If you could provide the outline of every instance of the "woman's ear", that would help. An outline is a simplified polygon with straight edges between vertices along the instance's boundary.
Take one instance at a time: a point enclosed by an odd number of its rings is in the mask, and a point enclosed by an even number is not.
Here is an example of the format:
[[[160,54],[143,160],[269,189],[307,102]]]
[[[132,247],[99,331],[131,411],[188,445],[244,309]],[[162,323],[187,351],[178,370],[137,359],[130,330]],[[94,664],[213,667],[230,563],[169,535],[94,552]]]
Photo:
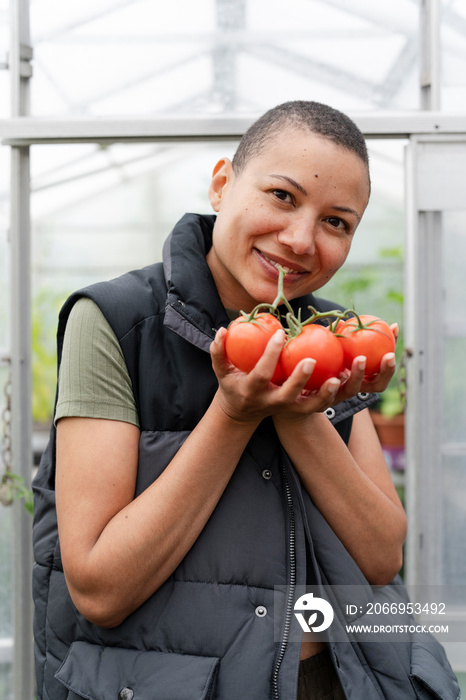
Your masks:
[[[208,192],[210,202],[214,211],[219,212],[221,201],[227,188],[234,176],[233,167],[231,161],[227,158],[220,159],[214,167],[211,181]]]

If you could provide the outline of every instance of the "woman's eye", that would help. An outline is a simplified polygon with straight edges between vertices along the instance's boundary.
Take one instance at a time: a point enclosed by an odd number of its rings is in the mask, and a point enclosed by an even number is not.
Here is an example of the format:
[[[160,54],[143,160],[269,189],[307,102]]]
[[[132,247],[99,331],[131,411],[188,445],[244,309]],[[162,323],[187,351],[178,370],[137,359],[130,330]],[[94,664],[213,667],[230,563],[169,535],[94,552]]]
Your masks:
[[[279,189],[274,189],[275,190],[272,190],[273,194],[279,199],[284,202],[292,203],[293,202],[293,198],[291,194],[283,190]]]
[[[349,227],[348,227],[347,223],[338,217],[330,217],[326,219],[328,223],[335,228],[341,229],[342,230],[348,230]]]

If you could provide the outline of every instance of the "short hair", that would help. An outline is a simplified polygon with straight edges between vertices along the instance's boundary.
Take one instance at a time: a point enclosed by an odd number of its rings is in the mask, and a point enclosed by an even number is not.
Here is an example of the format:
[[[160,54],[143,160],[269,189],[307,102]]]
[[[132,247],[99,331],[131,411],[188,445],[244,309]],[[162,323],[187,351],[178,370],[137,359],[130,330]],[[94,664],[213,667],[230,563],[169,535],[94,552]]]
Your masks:
[[[345,114],[325,104],[312,101],[291,101],[279,105],[269,110],[250,126],[243,136],[232,160],[234,171],[238,174],[252,157],[258,156],[269,141],[286,127],[294,127],[312,132],[330,140],[336,144],[353,152],[361,159],[366,166],[369,178],[369,158],[366,144],[363,134],[354,122]]]

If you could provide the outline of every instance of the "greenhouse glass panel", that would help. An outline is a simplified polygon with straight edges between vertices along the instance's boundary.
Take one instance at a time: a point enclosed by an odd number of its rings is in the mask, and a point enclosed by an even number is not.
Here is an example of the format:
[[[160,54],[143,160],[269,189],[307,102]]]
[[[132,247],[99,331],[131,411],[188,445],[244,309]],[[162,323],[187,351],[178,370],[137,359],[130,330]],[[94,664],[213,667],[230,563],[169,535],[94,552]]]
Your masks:
[[[457,555],[464,550],[464,535],[466,528],[466,453],[461,455],[445,455],[443,463],[443,489],[444,493],[443,506],[443,514],[444,542],[442,568],[443,579],[442,583],[447,583],[446,589],[452,602],[459,603],[464,606],[466,602],[464,595],[464,583],[466,576],[466,557]]]
[[[466,99],[466,6],[463,0],[451,0],[442,3],[441,20],[441,106],[444,111],[463,112]]]
[[[129,269],[139,267],[161,259],[163,242],[176,222],[186,211],[211,212],[207,193],[213,166],[223,155],[232,156],[234,149],[232,144],[207,144],[185,143],[180,145],[164,144],[116,144],[103,148],[92,144],[41,146],[32,148],[32,185],[33,271],[36,288],[51,285],[57,290],[67,291],[83,284],[116,276]]]
[[[31,200],[33,251],[32,333],[33,337],[33,410],[35,422],[43,425],[46,430],[52,414],[56,379],[55,336],[59,307],[72,291],[94,282],[115,277],[126,272],[161,260],[163,243],[178,219],[187,211],[212,214],[207,192],[213,167],[222,155],[232,156],[234,144],[204,144],[186,143],[181,145],[159,144],[115,144],[103,149],[93,144],[38,146],[32,148],[32,196]]]
[[[7,69],[9,46],[9,11],[10,5],[9,0],[0,0],[0,119],[6,118],[10,115],[9,76]]]
[[[466,211],[449,210],[442,213],[443,244],[444,316],[445,322],[444,376],[443,417],[443,433],[444,437],[442,461],[443,505],[443,559],[442,573],[444,581],[453,586],[462,586],[461,591],[465,591],[463,586],[466,575],[466,558],[457,554],[463,551],[464,533],[466,529],[466,438],[464,429],[466,424],[466,409],[464,398],[466,391],[466,377],[464,371],[464,360],[466,356],[466,322],[464,316],[466,301],[466,289],[464,283],[464,261],[466,257]],[[453,601],[457,603],[466,604],[464,597]]]
[[[466,288],[464,284],[464,262],[466,258],[466,211],[447,211],[442,214],[443,227],[446,234],[444,238],[444,301],[445,317],[444,386],[445,440],[449,443],[463,443],[466,452],[466,439],[464,429],[466,422],[466,409],[464,398],[466,391],[466,377],[464,371],[464,359],[466,355],[466,321],[464,315],[466,304]]]
[[[32,83],[32,114],[37,115],[119,115],[243,113],[261,112],[273,105],[291,99],[313,99],[333,104],[344,110],[373,109],[415,109],[419,107],[418,72],[419,3],[412,0],[396,0],[384,5],[358,0],[291,0],[284,11],[283,3],[276,0],[175,0],[161,10],[150,0],[85,0],[73,6],[56,4],[53,0],[36,0],[31,5],[31,28],[34,51],[34,79]]]

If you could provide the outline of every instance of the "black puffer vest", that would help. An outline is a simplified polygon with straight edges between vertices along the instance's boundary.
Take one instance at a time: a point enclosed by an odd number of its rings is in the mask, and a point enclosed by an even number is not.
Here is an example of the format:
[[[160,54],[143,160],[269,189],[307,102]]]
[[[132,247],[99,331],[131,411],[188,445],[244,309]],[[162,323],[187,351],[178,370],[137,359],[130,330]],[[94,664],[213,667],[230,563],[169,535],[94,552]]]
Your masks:
[[[257,430],[244,453],[225,492],[196,543],[174,573],[156,593],[116,629],[102,629],[82,618],[70,599],[63,574],[54,505],[55,439],[54,428],[35,481],[34,555],[35,641],[38,700],[201,700],[207,698],[222,700],[293,700],[296,696],[300,644],[290,640],[297,623],[292,613],[295,583],[357,584],[371,590],[354,561],[303,490],[291,464],[279,444],[270,422],[265,420]],[[61,311],[58,334],[58,360],[69,311],[77,299],[86,295],[98,304],[114,330],[122,348],[132,382],[141,428],[139,465],[136,496],[158,477],[209,406],[217,387],[208,350],[217,328],[229,323],[205,259],[210,246],[214,216],[186,215],[173,231],[164,248],[164,262],[88,288],[71,296]],[[347,698],[376,698],[457,697],[457,693],[417,696],[411,679],[411,646],[376,644],[372,651],[353,643],[335,645],[329,636],[330,649]],[[330,418],[346,441],[349,437],[352,414],[370,404],[374,397],[363,395],[338,406]],[[442,691],[453,683],[446,661],[436,649],[437,667],[445,666]],[[327,302],[308,297],[296,300],[296,306],[326,306]]]

